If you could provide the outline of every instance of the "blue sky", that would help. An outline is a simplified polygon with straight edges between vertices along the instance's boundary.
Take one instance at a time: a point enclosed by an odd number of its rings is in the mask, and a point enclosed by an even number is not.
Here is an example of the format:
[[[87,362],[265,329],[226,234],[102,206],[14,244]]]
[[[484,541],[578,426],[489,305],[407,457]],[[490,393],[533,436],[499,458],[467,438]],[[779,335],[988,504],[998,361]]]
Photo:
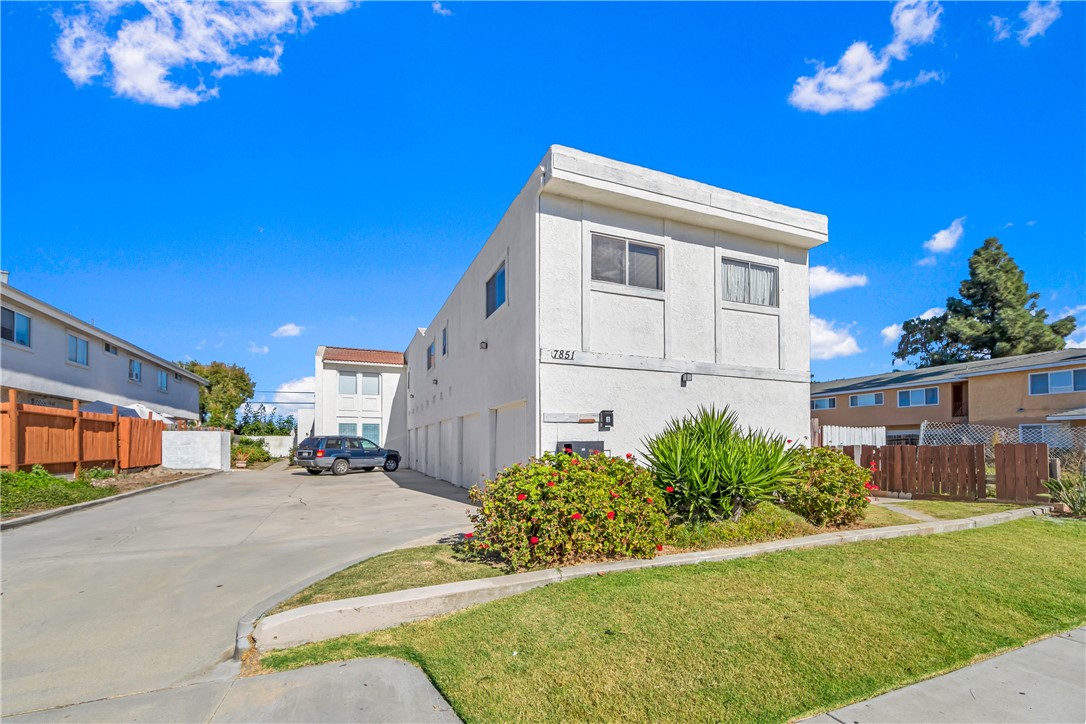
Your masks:
[[[1086,326],[1086,6],[1080,3],[662,3],[391,3],[291,6],[258,12],[243,5],[172,6],[155,17],[137,3],[108,14],[98,5],[7,3],[0,6],[2,263],[14,286],[171,359],[223,360],[247,367],[261,390],[304,386],[318,344],[404,349],[415,327],[426,326],[550,143],[559,143],[828,215],[831,242],[811,252],[821,294],[812,299],[816,379],[873,373],[890,368],[894,324],[942,305],[967,273],[966,258],[988,236],[1000,236],[1053,316],[1070,309]]]

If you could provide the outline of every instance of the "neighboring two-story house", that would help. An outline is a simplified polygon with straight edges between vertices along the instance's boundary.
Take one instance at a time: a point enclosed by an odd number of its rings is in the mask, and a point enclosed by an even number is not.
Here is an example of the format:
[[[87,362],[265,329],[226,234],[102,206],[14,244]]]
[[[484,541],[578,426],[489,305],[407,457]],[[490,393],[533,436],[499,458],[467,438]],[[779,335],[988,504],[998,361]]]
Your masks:
[[[468,487],[509,465],[549,450],[601,450],[618,455],[642,450],[644,437],[660,432],[669,418],[684,416],[699,405],[730,405],[744,425],[768,428],[798,441],[808,435],[809,363],[808,250],[827,241],[827,217],[555,145],[550,149],[428,327],[418,330],[407,349],[406,420],[409,465],[427,474]]]
[[[106,403],[96,411],[108,411],[107,405],[134,409],[144,418],[151,411],[170,418],[188,420],[199,420],[199,391],[208,381],[154,354],[64,312],[9,285],[5,280],[0,285],[0,299],[2,303],[0,392],[6,401],[10,390],[15,390],[18,403],[69,408],[75,399],[83,403]]]
[[[1063,444],[1068,428],[1086,426],[1086,349],[1064,350],[911,370],[899,370],[877,375],[815,383],[811,385],[811,415],[823,425],[886,426],[888,442],[916,442],[923,422],[950,422],[1018,429],[1021,441]]]
[[[345,435],[365,437],[379,445],[399,450],[406,456],[405,411],[406,394],[402,380],[405,370],[403,352],[324,346],[319,346],[316,355],[313,435]]]

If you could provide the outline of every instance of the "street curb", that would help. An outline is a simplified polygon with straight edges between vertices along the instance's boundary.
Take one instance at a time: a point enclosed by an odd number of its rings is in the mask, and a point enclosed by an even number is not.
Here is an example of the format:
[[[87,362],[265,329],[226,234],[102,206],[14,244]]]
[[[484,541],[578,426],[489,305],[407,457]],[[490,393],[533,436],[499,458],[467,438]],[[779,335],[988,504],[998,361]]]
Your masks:
[[[730,548],[665,555],[646,560],[636,559],[589,564],[438,585],[309,605],[249,622],[244,635],[244,649],[251,648],[250,637],[259,651],[266,652],[346,635],[375,631],[463,609],[478,604],[500,599],[553,583],[596,575],[657,567],[728,561],[773,552],[811,548],[862,541],[884,540],[906,536],[938,534],[986,527],[1013,520],[1041,515],[1051,510],[1051,506],[1039,506],[969,518],[828,533]],[[237,645],[242,646],[241,625]]]
[[[217,470],[191,476],[106,497],[40,512],[7,520],[0,521],[0,530],[12,529],[87,509],[126,498],[163,489],[226,472]]]

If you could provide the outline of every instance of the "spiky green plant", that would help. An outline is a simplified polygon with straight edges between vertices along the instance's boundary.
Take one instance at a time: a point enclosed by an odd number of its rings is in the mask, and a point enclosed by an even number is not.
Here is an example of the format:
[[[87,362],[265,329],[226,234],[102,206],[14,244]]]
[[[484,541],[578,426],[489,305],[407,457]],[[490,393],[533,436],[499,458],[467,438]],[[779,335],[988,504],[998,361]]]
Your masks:
[[[773,500],[781,487],[793,481],[796,467],[795,455],[782,436],[759,430],[744,430],[739,426],[737,414],[726,406],[719,409],[714,406],[700,406],[692,416],[669,420],[663,432],[644,441],[645,458],[665,489],[670,510],[675,516],[690,520],[731,517],[734,521],[759,502]]]

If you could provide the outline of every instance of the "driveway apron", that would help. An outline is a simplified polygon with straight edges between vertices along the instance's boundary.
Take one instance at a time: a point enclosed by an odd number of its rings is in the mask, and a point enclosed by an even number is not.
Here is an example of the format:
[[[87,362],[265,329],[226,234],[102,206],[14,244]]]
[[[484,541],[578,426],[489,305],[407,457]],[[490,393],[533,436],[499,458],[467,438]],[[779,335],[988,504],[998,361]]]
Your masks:
[[[311,476],[279,465],[266,470],[226,473],[2,533],[2,714],[7,715],[156,690],[227,676],[219,666],[233,655],[237,621],[258,604],[316,575],[427,536],[466,524],[467,492],[411,472]]]

